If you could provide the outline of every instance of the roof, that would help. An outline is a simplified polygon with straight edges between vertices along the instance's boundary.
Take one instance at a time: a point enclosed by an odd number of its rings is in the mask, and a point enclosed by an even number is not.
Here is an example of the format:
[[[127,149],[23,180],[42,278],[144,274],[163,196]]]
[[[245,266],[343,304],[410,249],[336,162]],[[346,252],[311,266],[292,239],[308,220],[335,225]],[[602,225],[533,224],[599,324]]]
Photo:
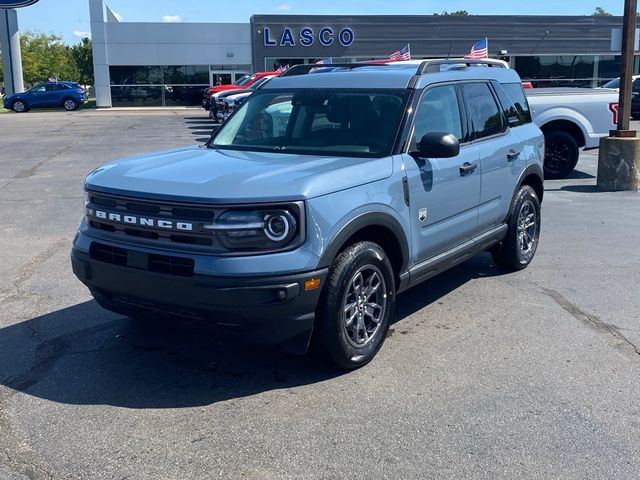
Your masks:
[[[282,75],[271,80],[263,89],[314,88],[353,88],[390,89],[423,88],[429,84],[455,80],[481,80],[492,79],[503,83],[520,82],[520,78],[515,71],[504,67],[504,62],[494,61],[473,61],[461,59],[437,60],[398,62],[374,65],[365,63],[353,64],[311,65],[300,65],[293,67]]]

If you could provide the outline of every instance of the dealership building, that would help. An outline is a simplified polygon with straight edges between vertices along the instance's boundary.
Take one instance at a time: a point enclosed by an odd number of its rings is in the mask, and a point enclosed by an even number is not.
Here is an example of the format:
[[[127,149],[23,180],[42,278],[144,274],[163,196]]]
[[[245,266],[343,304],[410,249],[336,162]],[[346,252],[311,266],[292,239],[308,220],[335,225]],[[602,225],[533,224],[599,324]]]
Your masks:
[[[536,86],[596,86],[619,75],[620,53],[612,50],[612,32],[622,26],[622,17],[560,16],[343,16],[254,15],[245,23],[162,23],[120,22],[102,0],[89,0],[93,46],[97,104],[101,107],[138,106],[182,106],[199,104],[203,89],[219,80],[229,84],[248,72],[275,69],[279,66],[312,63],[325,58],[332,58],[334,62],[355,62],[384,58],[409,43],[413,59],[464,56],[477,40],[488,37],[490,57],[506,59],[523,79],[532,81]],[[636,58],[634,73],[640,73],[639,57]]]

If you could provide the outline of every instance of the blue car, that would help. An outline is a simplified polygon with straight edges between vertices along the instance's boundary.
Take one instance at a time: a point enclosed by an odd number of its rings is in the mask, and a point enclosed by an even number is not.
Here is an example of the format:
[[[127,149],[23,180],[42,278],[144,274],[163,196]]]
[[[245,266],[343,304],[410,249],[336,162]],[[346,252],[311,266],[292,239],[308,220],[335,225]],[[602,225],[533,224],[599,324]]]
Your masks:
[[[13,110],[19,113],[25,112],[32,108],[47,107],[62,107],[69,112],[78,109],[80,105],[88,99],[84,89],[74,82],[60,81],[57,82],[42,82],[32,87],[26,91],[7,96],[3,100],[4,108]]]

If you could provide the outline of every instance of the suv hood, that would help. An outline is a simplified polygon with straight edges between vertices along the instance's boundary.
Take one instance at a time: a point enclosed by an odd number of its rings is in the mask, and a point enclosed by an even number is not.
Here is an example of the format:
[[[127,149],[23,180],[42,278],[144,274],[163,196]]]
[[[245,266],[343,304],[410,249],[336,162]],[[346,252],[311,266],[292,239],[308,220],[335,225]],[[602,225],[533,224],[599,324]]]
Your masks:
[[[242,203],[299,200],[318,196],[387,178],[393,173],[393,163],[391,157],[378,159],[329,156],[316,156],[282,153],[267,153],[209,149],[205,147],[196,146],[135,157],[112,162],[98,168],[87,176],[85,186],[91,190],[139,197],[209,203]]]

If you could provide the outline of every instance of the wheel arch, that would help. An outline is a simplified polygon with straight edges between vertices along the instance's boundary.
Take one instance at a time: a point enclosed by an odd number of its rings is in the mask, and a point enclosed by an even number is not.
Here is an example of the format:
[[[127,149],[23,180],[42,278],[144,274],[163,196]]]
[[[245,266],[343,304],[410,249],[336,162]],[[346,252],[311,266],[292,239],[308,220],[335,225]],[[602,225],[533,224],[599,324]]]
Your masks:
[[[389,214],[381,212],[369,212],[360,215],[346,223],[334,236],[321,256],[320,267],[328,267],[339,254],[349,246],[359,241],[370,241],[379,245],[386,253],[393,267],[396,289],[400,284],[400,273],[406,270],[409,259],[409,247],[404,230],[399,221]]]
[[[544,175],[542,167],[537,164],[531,164],[522,172],[518,180],[517,186],[512,195],[511,204],[509,210],[509,215],[511,215],[511,210],[512,210],[515,198],[518,192],[523,185],[527,185],[532,187],[536,193],[541,204],[542,203],[544,194]]]
[[[567,133],[573,137],[579,147],[585,147],[586,143],[586,136],[582,129],[579,125],[572,121],[564,119],[560,119],[551,121],[541,126],[540,128],[545,135],[558,131],[561,131]]]

